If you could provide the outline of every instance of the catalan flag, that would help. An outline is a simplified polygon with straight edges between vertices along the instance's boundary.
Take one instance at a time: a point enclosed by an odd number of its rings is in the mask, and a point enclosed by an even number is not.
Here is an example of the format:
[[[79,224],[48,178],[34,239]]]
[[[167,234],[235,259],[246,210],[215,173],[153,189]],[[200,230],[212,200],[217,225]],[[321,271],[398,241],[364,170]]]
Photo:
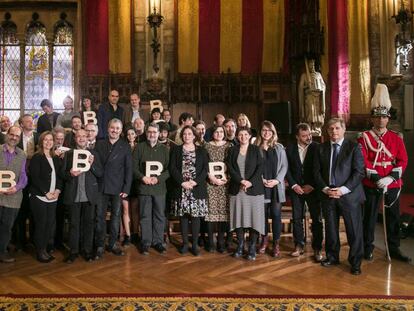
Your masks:
[[[179,0],[178,5],[178,72],[183,73],[218,73],[230,71],[236,73],[280,72],[283,66],[284,52],[285,12],[285,0],[261,0],[257,1],[247,0]]]
[[[131,0],[85,0],[86,24],[85,39],[86,47],[86,73],[91,74],[126,73],[131,73]]]

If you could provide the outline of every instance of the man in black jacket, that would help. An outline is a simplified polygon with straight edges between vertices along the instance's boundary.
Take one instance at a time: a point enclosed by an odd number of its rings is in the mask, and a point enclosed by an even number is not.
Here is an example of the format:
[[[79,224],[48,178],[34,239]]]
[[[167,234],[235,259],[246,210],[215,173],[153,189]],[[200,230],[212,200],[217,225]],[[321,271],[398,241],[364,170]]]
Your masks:
[[[73,263],[78,256],[79,252],[79,245],[81,246],[82,252],[86,261],[92,261],[93,242],[95,218],[95,208],[98,198],[98,185],[97,178],[102,177],[103,171],[98,156],[94,150],[88,150],[91,154],[88,158],[88,163],[91,165],[89,171],[83,172],[73,167],[74,149],[65,153],[64,162],[62,173],[65,183],[64,199],[63,203],[68,207],[70,218],[69,243],[70,253],[64,262]],[[82,150],[86,150],[87,146],[87,135],[85,130],[79,129],[75,134],[76,149]]]
[[[44,112],[44,114],[40,117],[39,118],[37,122],[37,132],[39,135],[45,131],[50,130],[52,130],[56,125],[57,119],[59,115],[59,113],[54,112],[53,109],[53,105],[51,101],[47,99],[43,99],[40,105]]]
[[[327,122],[327,127],[330,140],[320,145],[315,157],[314,166],[315,184],[320,192],[325,221],[325,239],[326,259],[321,262],[321,266],[328,267],[339,264],[340,241],[339,238],[339,218],[341,214],[344,220],[348,243],[350,247],[348,260],[351,265],[351,273],[355,275],[361,274],[361,262],[364,252],[362,222],[362,209],[361,205],[365,200],[365,196],[362,184],[362,180],[364,176],[364,162],[362,152],[360,146],[356,143],[344,138],[345,130],[345,122],[339,118],[333,118]]]
[[[119,99],[119,92],[116,90],[111,90],[108,97],[109,103],[104,103],[100,105],[97,114],[97,119],[99,131],[98,134],[98,139],[106,139],[108,136],[108,125],[109,121],[115,118],[123,121],[124,113],[124,109],[118,105]]]
[[[117,242],[120,227],[121,199],[126,198],[130,191],[132,180],[132,156],[131,149],[128,143],[120,138],[122,131],[122,121],[118,119],[112,119],[107,126],[108,138],[97,142],[95,149],[97,152],[104,170],[103,176],[99,180],[99,188],[102,195],[101,205],[98,205],[99,209],[97,213],[97,224],[95,241],[97,249],[95,258],[100,259],[103,255],[104,240],[106,231],[106,214],[108,205],[111,211],[110,230],[110,237],[107,250],[118,256],[125,255]]]
[[[312,220],[312,247],[314,251],[314,257],[316,262],[320,262],[322,258],[323,227],[321,217],[321,210],[320,201],[314,187],[313,167],[314,155],[318,147],[318,143],[312,141],[310,126],[305,123],[299,123],[296,128],[296,135],[297,143],[289,145],[286,150],[288,161],[288,171],[286,176],[289,184],[289,194],[292,203],[293,221],[293,235],[295,246],[295,250],[290,254],[294,257],[298,257],[303,254],[305,242],[304,233],[304,226],[303,221],[305,213],[305,203],[307,204]]]

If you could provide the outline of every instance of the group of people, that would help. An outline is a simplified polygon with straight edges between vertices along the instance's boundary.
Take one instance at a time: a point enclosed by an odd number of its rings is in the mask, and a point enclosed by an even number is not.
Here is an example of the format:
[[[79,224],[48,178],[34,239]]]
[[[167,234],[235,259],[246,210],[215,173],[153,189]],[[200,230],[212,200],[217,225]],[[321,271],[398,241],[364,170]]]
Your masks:
[[[208,128],[202,120],[195,121],[190,113],[181,113],[178,126],[172,123],[170,110],[156,108],[151,111],[149,120],[145,122],[140,114],[140,97],[136,94],[130,95],[130,106],[118,106],[119,92],[111,90],[108,101],[95,110],[89,97],[83,98],[81,112],[74,112],[72,99],[68,96],[64,101],[65,112],[56,114],[51,103],[47,98],[40,103],[45,113],[38,119],[36,132],[31,115],[23,115],[17,124],[6,129],[0,160],[1,185],[0,196],[0,262],[15,262],[7,248],[11,240],[17,248],[25,246],[29,234],[35,246],[37,260],[46,263],[54,259],[52,251],[62,245],[65,211],[69,216],[69,234],[67,263],[73,263],[81,254],[86,261],[101,260],[106,250],[117,256],[124,255],[124,247],[139,239],[139,251],[148,256],[151,246],[159,253],[166,253],[166,226],[169,214],[179,218],[182,238],[178,251],[199,256],[201,243],[208,252],[231,252],[234,257],[255,260],[257,255],[268,252],[275,258],[281,258],[280,241],[282,225],[281,209],[288,196],[292,205],[294,251],[290,255],[297,257],[303,255],[305,243],[304,227],[305,203],[308,207],[312,221],[312,245],[315,261],[327,267],[339,264],[339,215],[343,216],[350,250],[348,258],[352,274],[361,274],[361,259],[373,260],[375,222],[381,197],[385,198],[390,256],[403,261],[410,261],[399,251],[399,195],[402,183],[401,177],[407,165],[407,156],[403,141],[396,133],[386,129],[390,113],[381,106],[372,110],[373,127],[354,142],[345,138],[345,122],[339,118],[332,118],[327,122],[328,141],[320,144],[312,141],[311,127],[306,122],[296,125],[296,141],[285,148],[278,140],[275,124],[265,120],[257,131],[253,130],[247,116],[241,113],[235,121],[220,114],[215,116],[213,126]],[[324,236],[322,218],[325,218],[325,258],[322,253]],[[96,120],[88,123],[88,111],[94,111]],[[232,250],[233,232],[237,238],[237,247]],[[27,233],[26,220],[30,218],[30,228]]]

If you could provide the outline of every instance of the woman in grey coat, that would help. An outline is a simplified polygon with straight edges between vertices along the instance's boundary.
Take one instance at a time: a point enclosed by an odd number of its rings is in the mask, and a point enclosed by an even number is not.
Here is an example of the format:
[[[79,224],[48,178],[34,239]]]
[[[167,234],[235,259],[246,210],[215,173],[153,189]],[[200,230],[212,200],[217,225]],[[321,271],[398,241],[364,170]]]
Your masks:
[[[264,121],[261,126],[260,136],[257,137],[256,143],[259,147],[264,160],[263,182],[265,189],[265,235],[262,236],[262,241],[258,253],[265,254],[269,241],[268,235],[269,231],[268,217],[271,216],[272,222],[273,244],[272,256],[276,258],[280,258],[280,252],[279,243],[282,225],[281,218],[281,213],[282,203],[286,202],[285,193],[285,185],[284,181],[288,167],[288,163],[284,146],[277,142],[278,140],[277,132],[274,125],[269,121]]]

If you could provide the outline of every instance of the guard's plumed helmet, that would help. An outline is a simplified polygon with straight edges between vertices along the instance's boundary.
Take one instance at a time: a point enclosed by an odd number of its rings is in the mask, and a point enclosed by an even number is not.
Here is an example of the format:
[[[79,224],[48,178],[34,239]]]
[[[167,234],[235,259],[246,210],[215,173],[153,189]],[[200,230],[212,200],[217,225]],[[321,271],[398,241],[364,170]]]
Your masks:
[[[391,107],[391,103],[388,90],[386,85],[378,83],[375,90],[374,96],[372,97],[371,104],[371,116],[374,117],[390,117],[390,115],[389,111]]]

